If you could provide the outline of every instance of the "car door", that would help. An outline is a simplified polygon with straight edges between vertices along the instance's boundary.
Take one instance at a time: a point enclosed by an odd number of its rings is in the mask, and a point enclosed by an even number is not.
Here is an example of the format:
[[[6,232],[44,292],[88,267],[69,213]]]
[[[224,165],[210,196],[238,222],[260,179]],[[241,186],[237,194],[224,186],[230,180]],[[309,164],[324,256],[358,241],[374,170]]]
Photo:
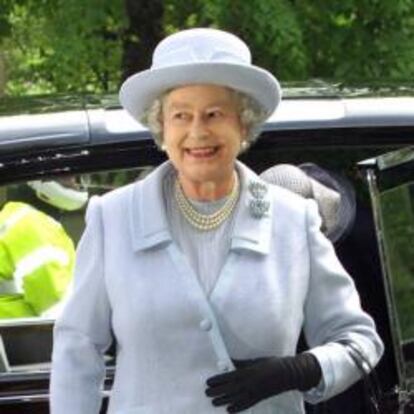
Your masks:
[[[373,193],[371,180],[365,181],[363,177],[390,175],[389,171],[395,171],[395,180],[403,179],[406,168],[401,167],[378,168],[376,160],[390,147],[397,147],[413,141],[411,126],[372,126],[372,118],[361,124],[347,126],[341,102],[327,102],[287,102],[288,124],[281,121],[267,124],[260,139],[241,159],[258,173],[275,164],[312,162],[346,176],[354,185],[361,202],[358,230],[364,230],[337,248],[343,258],[359,256],[372,258],[373,270],[367,271],[365,265],[350,272],[354,279],[364,307],[374,318],[386,346],[386,352],[377,369],[378,380],[383,390],[393,402],[408,394],[409,384],[407,373],[412,338],[401,333],[401,328],[395,328],[399,322],[393,291],[388,282],[393,278],[384,271],[385,253],[379,250],[380,237],[384,224],[378,221],[377,203],[372,210],[369,195]],[[90,196],[108,191],[143,177],[154,167],[164,160],[165,156],[156,149],[147,131],[135,124],[118,108],[97,102],[97,108],[70,115],[78,117],[72,124],[60,124],[61,117],[41,117],[42,123],[17,124],[16,131],[27,127],[26,132],[15,136],[10,135],[11,120],[8,116],[0,128],[3,134],[0,140],[0,182],[9,194],[27,199],[30,180],[46,177],[52,180],[68,174],[73,175],[86,185]],[[54,319],[39,318],[35,320],[0,321],[0,333],[3,343],[0,347],[0,412],[5,414],[48,413],[48,387],[50,372],[51,331]],[[352,389],[328,402],[308,409],[314,413],[367,414],[366,387],[359,381]],[[68,231],[76,245],[84,227],[84,209],[76,212],[61,214],[56,218]],[[109,394],[115,366],[114,349],[108,351],[105,395]],[[320,108],[315,113],[319,114],[323,108],[324,119],[313,122],[308,112],[310,107]],[[374,160],[371,164],[366,163],[360,172],[356,167],[358,161],[367,158]],[[386,191],[377,182],[377,192]],[[335,110],[328,113],[331,117],[327,119],[327,107]],[[357,112],[359,123],[362,118],[362,112]],[[356,250],[356,239],[362,243]],[[74,119],[64,116],[64,122]],[[409,261],[406,254],[401,260]],[[38,347],[43,353],[35,352]],[[405,315],[407,307],[400,314]],[[38,133],[32,133],[38,127]]]
[[[398,393],[402,412],[411,412],[414,408],[414,259],[414,147],[409,147],[387,153],[360,163],[361,168],[365,174],[371,198],[385,288],[387,309],[390,320],[392,346],[397,368],[399,388]]]

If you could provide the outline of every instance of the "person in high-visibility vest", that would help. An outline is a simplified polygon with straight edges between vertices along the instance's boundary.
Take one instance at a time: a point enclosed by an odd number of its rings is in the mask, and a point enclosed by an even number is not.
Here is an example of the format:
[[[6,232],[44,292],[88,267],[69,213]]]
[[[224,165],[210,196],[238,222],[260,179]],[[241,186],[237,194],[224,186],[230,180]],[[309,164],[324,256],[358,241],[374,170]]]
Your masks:
[[[0,318],[12,318],[42,316],[56,316],[61,302],[71,282],[73,271],[75,252],[74,243],[61,224],[49,215],[27,203],[19,201],[6,201],[0,211]],[[57,181],[36,181],[28,184],[40,199],[50,201],[49,204],[62,210],[72,211],[81,208],[86,202],[88,197],[87,192],[68,188]]]

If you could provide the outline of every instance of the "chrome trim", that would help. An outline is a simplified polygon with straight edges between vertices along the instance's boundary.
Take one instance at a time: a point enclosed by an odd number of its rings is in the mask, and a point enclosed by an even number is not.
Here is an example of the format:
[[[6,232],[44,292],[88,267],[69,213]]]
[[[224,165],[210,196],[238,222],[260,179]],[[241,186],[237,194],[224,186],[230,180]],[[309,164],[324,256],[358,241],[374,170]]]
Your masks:
[[[11,327],[32,326],[36,326],[53,325],[55,321],[54,319],[50,318],[20,318],[16,319],[6,319],[0,320],[0,328],[5,327]]]
[[[50,393],[48,392],[46,393],[45,392],[37,394],[18,395],[12,396],[0,396],[0,405],[11,404],[33,403],[38,402],[45,402],[49,401],[50,397]],[[102,398],[110,398],[111,390],[101,390]]]
[[[414,161],[414,146],[409,146],[399,150],[391,152],[378,156],[376,159],[377,166],[379,170],[384,170],[393,167],[395,167]]]
[[[16,404],[23,403],[40,402],[44,402],[49,400],[49,393],[43,393],[39,394],[31,394],[20,396],[0,397],[0,406],[6,404]]]

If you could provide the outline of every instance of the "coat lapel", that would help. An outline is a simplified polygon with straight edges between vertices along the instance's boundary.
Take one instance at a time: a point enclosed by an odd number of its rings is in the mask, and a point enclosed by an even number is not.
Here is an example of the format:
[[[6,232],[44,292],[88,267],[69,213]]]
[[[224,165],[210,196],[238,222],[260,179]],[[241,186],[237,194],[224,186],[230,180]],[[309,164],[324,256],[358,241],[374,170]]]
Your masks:
[[[166,214],[165,204],[163,200],[163,178],[171,166],[169,162],[165,162],[144,179],[134,184],[132,188],[132,196],[129,201],[129,218],[133,248],[135,251],[146,250],[161,244],[167,244],[172,241]]]
[[[265,255],[269,253],[272,228],[272,221],[273,201],[268,190],[268,185],[256,174],[242,163],[238,162],[237,167],[239,172],[242,185],[242,190],[239,208],[237,209],[231,243],[231,250],[246,250]],[[257,185],[264,189],[263,194],[257,195],[251,188]],[[255,208],[260,204],[264,207],[260,210],[258,215]]]

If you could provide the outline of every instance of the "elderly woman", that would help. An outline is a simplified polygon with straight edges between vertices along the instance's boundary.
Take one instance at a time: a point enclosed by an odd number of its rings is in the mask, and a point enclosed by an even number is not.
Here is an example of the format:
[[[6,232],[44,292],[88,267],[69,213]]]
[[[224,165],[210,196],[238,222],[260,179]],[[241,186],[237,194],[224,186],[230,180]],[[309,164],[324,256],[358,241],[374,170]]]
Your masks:
[[[266,413],[303,413],[303,400],[317,402],[341,392],[360,377],[359,364],[374,366],[383,351],[371,318],[362,311],[354,285],[336,258],[331,244],[320,231],[320,219],[315,203],[276,186],[269,186],[235,158],[256,138],[261,123],[276,109],[281,96],[278,82],[269,72],[252,65],[248,47],[234,35],[213,29],[192,29],[169,36],[159,44],[154,53],[152,67],[127,79],[120,91],[120,102],[133,117],[148,125],[161,149],[167,152],[169,160],[144,179],[91,201],[87,213],[87,227],[78,248],[74,290],[63,314],[56,323],[51,386],[51,414],[97,414],[100,408],[102,384],[105,368],[103,355],[114,336],[117,346],[117,367],[108,412],[112,414],[213,413],[235,412]],[[311,347],[308,352],[296,356],[295,351],[302,328]]]

